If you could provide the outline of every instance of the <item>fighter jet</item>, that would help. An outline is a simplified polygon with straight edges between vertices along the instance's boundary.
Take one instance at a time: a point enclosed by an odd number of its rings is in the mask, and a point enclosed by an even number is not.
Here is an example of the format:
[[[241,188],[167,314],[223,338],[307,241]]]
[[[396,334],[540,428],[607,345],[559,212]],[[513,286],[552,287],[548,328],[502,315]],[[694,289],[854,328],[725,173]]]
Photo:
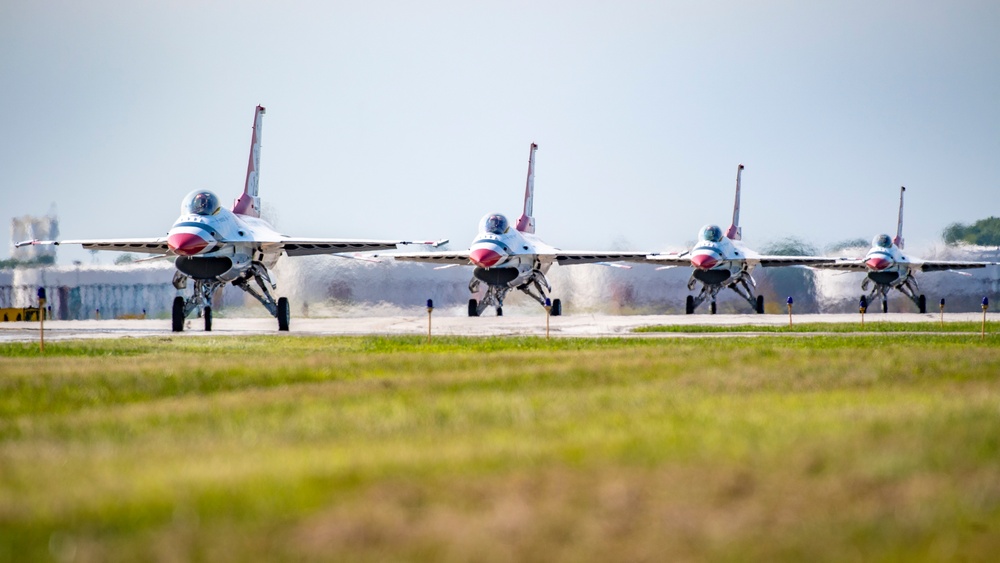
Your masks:
[[[866,295],[862,295],[860,301],[862,309],[866,309],[875,300],[880,300],[883,313],[888,311],[887,294],[893,289],[898,290],[916,305],[920,313],[926,313],[926,296],[920,293],[914,273],[918,271],[926,272],[948,270],[954,271],[967,269],[980,268],[997,264],[993,262],[964,261],[922,260],[908,255],[903,251],[904,241],[902,235],[905,186],[901,188],[896,238],[892,238],[887,234],[879,234],[873,239],[871,248],[863,259],[841,259],[832,263],[818,264],[816,268],[846,271],[866,272],[867,276],[862,283],[862,290],[867,292],[870,286],[872,290]]]
[[[228,282],[256,298],[278,321],[279,332],[289,330],[290,318],[289,303],[286,297],[275,298],[271,292],[277,288],[269,273],[282,253],[291,256],[344,253],[390,249],[402,244],[442,244],[427,242],[412,243],[400,240],[376,240],[291,237],[278,232],[260,216],[260,199],[258,193],[262,117],[265,113],[265,107],[256,106],[248,166],[244,190],[231,210],[222,207],[219,199],[211,190],[197,189],[188,194],[181,203],[181,214],[164,237],[49,241],[36,240],[20,242],[16,246],[32,244],[77,244],[89,250],[147,253],[161,257],[173,257],[176,268],[172,284],[179,290],[172,307],[172,331],[183,331],[185,318],[193,312],[199,311],[204,320],[205,331],[212,329],[212,295]],[[190,279],[194,281],[193,294],[185,299],[181,294]],[[259,291],[250,284],[254,281]]]
[[[475,268],[468,289],[475,294],[482,284],[486,283],[486,292],[480,301],[470,297],[468,304],[468,316],[479,316],[489,307],[494,307],[498,316],[502,316],[504,299],[512,289],[520,290],[544,306],[550,306],[550,315],[562,315],[562,303],[560,299],[550,300],[551,286],[545,275],[553,263],[563,265],[625,261],[645,262],[648,252],[563,251],[548,245],[535,236],[536,225],[533,210],[535,154],[539,146],[532,142],[530,149],[523,212],[513,225],[502,213],[489,213],[481,219],[477,235],[468,249],[456,252],[438,251],[386,254],[397,260],[442,264],[441,268],[458,265],[470,265]]]
[[[688,295],[686,299],[686,314],[692,314],[698,306],[706,300],[710,301],[710,313],[715,314],[717,310],[716,297],[722,289],[728,287],[749,303],[759,315],[764,312],[764,296],[755,295],[756,282],[752,276],[753,269],[758,265],[765,267],[813,265],[835,261],[831,258],[804,256],[785,256],[761,255],[743,246],[741,241],[740,212],[741,177],[744,166],[739,163],[736,181],[736,192],[732,224],[724,234],[719,226],[712,224],[704,225],[699,232],[699,240],[693,248],[681,254],[649,255],[649,261],[666,266],[691,266],[693,271],[687,287],[692,291],[700,282],[701,290],[697,296]]]

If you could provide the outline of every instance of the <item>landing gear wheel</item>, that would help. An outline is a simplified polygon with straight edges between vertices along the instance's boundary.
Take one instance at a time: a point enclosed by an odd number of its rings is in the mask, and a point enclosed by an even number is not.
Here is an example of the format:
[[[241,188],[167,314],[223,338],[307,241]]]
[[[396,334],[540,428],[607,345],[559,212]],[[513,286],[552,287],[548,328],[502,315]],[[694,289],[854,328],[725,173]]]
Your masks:
[[[212,329],[212,309],[210,306],[204,308],[203,314],[205,331],[209,333]]]
[[[922,315],[927,312],[926,307],[926,296],[922,294],[918,298],[918,304],[919,311]]]
[[[290,317],[289,303],[287,297],[282,297],[278,299],[277,306],[277,316],[279,331],[289,331]]]
[[[172,309],[172,332],[183,332],[184,316],[184,298],[180,296],[176,296],[173,302]]]
[[[550,316],[561,316],[562,312],[561,299],[556,299],[552,301]]]
[[[496,309],[496,313],[498,317],[501,316],[503,316],[503,310],[502,306],[498,306]]]
[[[887,300],[888,299],[884,298],[881,301],[881,306],[883,314],[888,312],[888,305]]]
[[[715,314],[717,313],[717,305],[715,301],[710,302],[710,313],[714,315]]]
[[[758,295],[756,298],[756,305],[755,309],[757,314],[764,314],[764,299],[762,295]]]
[[[690,315],[694,313],[695,308],[694,301],[694,297],[689,294],[686,299],[685,313]]]
[[[470,299],[468,303],[468,317],[479,317],[478,309],[478,305],[476,299]]]

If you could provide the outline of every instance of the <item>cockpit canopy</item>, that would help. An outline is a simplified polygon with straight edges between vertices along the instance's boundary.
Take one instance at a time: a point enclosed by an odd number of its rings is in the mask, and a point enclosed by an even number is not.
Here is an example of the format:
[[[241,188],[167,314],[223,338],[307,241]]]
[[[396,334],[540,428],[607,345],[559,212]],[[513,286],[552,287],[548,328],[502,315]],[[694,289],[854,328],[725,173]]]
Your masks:
[[[494,213],[486,215],[482,220],[480,226],[480,230],[489,233],[499,235],[507,232],[509,225],[507,218],[501,214]]]
[[[892,239],[886,234],[880,234],[873,239],[872,245],[883,248],[887,248],[891,247],[892,243]]]
[[[723,237],[723,233],[720,227],[716,225],[706,225],[701,228],[699,236],[701,240],[712,242],[720,242]]]
[[[220,208],[220,202],[218,197],[210,191],[204,190],[195,190],[188,194],[181,203],[181,214],[195,214],[204,216],[216,214]]]

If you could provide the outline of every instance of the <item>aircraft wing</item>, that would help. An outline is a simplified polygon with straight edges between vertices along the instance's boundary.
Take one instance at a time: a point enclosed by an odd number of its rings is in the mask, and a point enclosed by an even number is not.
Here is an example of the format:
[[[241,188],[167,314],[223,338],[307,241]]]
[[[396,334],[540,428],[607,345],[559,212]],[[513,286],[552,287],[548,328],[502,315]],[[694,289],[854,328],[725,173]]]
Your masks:
[[[461,251],[416,252],[412,253],[392,253],[380,255],[386,257],[391,257],[397,260],[439,264],[462,265],[471,265],[469,258],[470,249]]]
[[[398,245],[415,244],[435,245],[440,243],[433,241],[372,240],[355,239],[293,238],[289,237],[283,237],[276,241],[260,242],[261,246],[266,249],[281,249],[289,256],[298,256],[315,255],[395,249]]]
[[[921,260],[911,260],[911,266],[922,271],[936,271],[959,270],[979,268],[983,268],[998,264],[994,262],[966,261]]]
[[[910,267],[916,270],[928,272],[931,271],[940,271],[982,268],[997,264],[993,262],[966,261],[918,260],[914,259],[909,262]],[[863,259],[839,259],[829,263],[811,264],[813,266],[820,269],[827,269],[845,271],[865,272],[870,270]]]
[[[820,267],[825,264],[831,264],[837,261],[832,258],[820,257],[798,256],[760,255],[756,256],[750,257],[746,259],[756,261],[763,267],[802,266],[811,266]]]
[[[543,262],[547,258],[552,260],[561,265],[566,265],[611,262],[627,261],[630,262],[641,262],[645,263],[650,262],[648,252],[626,252],[604,251],[566,251],[558,250],[549,255],[544,254],[540,254],[539,257]]]
[[[647,260],[652,263],[658,264],[662,266],[691,266],[690,254],[687,252],[680,254],[653,254],[647,255]]]
[[[844,271],[866,272],[868,268],[863,259],[847,259],[841,258],[829,262],[814,264],[810,264],[810,266],[820,269],[824,269]]]
[[[643,252],[576,251],[556,251],[536,254],[542,262],[556,262],[561,265],[624,261],[641,262],[648,262],[647,253]],[[471,265],[469,258],[470,250],[433,252],[401,253],[386,254],[382,256],[391,257],[397,260],[440,264],[465,265]]]
[[[34,240],[19,242],[14,246],[19,247],[30,245],[68,245],[77,244],[88,250],[97,250],[154,254],[167,254],[169,250],[166,237],[159,237],[155,238],[117,239],[89,239],[54,241],[44,241]]]

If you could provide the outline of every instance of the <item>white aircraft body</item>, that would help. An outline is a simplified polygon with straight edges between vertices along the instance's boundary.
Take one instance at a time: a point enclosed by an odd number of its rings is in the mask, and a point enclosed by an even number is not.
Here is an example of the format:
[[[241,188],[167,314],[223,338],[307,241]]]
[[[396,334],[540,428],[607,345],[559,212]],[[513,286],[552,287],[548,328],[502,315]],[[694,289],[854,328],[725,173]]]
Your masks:
[[[297,256],[392,249],[411,242],[394,240],[374,240],[289,237],[276,231],[268,222],[260,218],[260,202],[258,186],[262,118],[266,108],[257,105],[255,112],[250,154],[244,191],[231,210],[222,208],[218,197],[209,190],[195,190],[186,196],[181,205],[181,214],[164,237],[117,239],[92,239],[53,241],[27,241],[16,244],[78,244],[89,250],[102,250],[154,254],[153,258],[175,257],[176,271],[172,282],[180,294],[173,300],[172,327],[175,332],[182,331],[185,317],[197,310],[204,319],[206,332],[212,329],[211,300],[216,291],[227,283],[232,283],[258,300],[278,321],[279,330],[288,331],[290,321],[289,303],[286,297],[275,298],[271,293],[276,287],[268,272],[276,263],[281,254]],[[194,281],[193,294],[186,299],[180,295],[190,279]],[[254,281],[259,291],[250,284]]]
[[[700,283],[702,287],[697,296],[688,295],[686,301],[686,314],[692,314],[698,306],[706,300],[710,301],[710,313],[715,314],[717,310],[716,297],[723,288],[728,287],[749,303],[758,314],[765,312],[763,296],[755,294],[756,283],[752,275],[753,269],[758,265],[765,267],[812,265],[833,261],[833,259],[821,257],[761,255],[743,246],[741,239],[740,210],[741,176],[744,166],[740,164],[737,172],[735,201],[732,224],[724,234],[719,226],[711,224],[703,226],[699,233],[699,240],[691,250],[680,254],[649,255],[649,261],[666,266],[691,266],[693,270],[687,289],[692,290]]]
[[[890,238],[888,234],[880,234],[873,239],[872,246],[863,259],[841,259],[831,263],[817,265],[816,268],[861,272],[866,272],[867,276],[862,283],[862,290],[867,292],[870,286],[872,291],[860,298],[861,309],[866,309],[870,303],[877,299],[881,301],[882,312],[888,312],[887,294],[894,288],[914,302],[920,313],[926,313],[926,296],[919,293],[919,288],[913,273],[917,271],[953,271],[985,267],[997,264],[993,262],[964,261],[923,260],[909,256],[903,251],[904,243],[902,236],[903,220],[903,206],[905,187],[901,187],[896,238]]]
[[[484,216],[479,225],[479,232],[469,249],[456,252],[441,251],[388,254],[397,260],[442,264],[441,268],[457,265],[474,265],[473,276],[469,285],[470,292],[476,293],[482,283],[486,283],[486,293],[480,301],[470,298],[468,305],[468,316],[480,316],[487,307],[495,307],[498,316],[503,315],[503,301],[511,289],[518,289],[545,306],[552,289],[545,275],[553,263],[563,265],[620,261],[647,261],[648,252],[563,251],[546,244],[535,235],[535,221],[533,211],[535,154],[538,146],[532,142],[530,149],[523,212],[513,227],[503,214],[493,213]],[[561,299],[550,300],[550,314],[557,316],[562,314]]]

